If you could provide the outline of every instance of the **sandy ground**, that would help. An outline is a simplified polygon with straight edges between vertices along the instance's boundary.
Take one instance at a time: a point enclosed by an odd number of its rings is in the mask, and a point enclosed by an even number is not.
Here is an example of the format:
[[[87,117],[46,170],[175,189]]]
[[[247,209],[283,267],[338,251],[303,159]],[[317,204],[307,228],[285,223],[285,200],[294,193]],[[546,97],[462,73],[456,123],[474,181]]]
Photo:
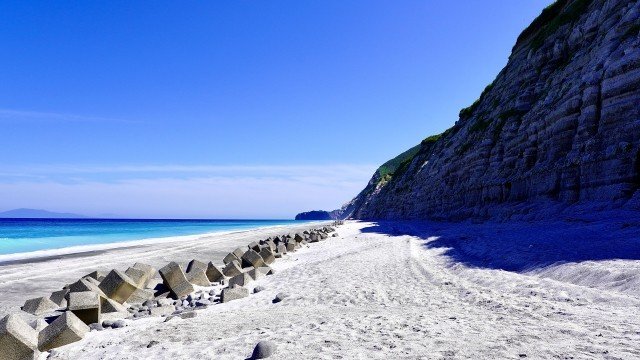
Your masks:
[[[350,222],[337,230],[341,237],[314,244],[274,263],[276,274],[256,281],[251,286],[262,285],[267,289],[243,299],[202,309],[194,319],[174,319],[150,318],[130,322],[129,327],[89,333],[83,341],[55,350],[49,357],[53,359],[246,359],[259,340],[271,340],[278,345],[275,359],[640,359],[640,300],[638,296],[640,260],[636,255],[640,245],[640,225],[621,222],[511,224],[376,223]],[[627,247],[622,255],[616,252],[602,253],[602,242],[623,238]],[[290,295],[282,302],[273,305],[272,300],[279,291]],[[177,253],[188,259],[182,251],[153,256],[155,260],[166,259]],[[122,264],[145,258],[139,251],[136,258],[123,259]],[[576,242],[562,247],[568,233]],[[16,285],[3,285],[3,291]]]

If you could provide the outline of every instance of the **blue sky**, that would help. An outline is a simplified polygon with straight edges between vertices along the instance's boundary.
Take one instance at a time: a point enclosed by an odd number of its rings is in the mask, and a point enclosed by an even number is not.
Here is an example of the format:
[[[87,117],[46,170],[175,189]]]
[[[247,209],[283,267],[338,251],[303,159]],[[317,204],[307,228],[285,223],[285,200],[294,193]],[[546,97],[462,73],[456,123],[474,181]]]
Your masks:
[[[459,109],[471,104],[504,66],[518,35],[551,0],[419,1],[290,1],[77,2],[9,1],[0,2],[0,125],[3,149],[0,153],[0,210],[29,207],[93,215],[112,214],[128,217],[290,218],[300,210],[336,208],[360,191],[378,165],[429,136],[449,128],[457,119]]]

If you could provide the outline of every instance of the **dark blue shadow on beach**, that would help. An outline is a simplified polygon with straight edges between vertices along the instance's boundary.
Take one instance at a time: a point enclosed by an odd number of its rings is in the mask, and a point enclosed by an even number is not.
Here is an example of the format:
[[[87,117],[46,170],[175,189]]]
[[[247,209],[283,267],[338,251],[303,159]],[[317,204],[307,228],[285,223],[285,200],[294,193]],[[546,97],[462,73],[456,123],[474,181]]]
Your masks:
[[[640,227],[637,222],[630,224],[623,220],[619,222],[590,222],[506,223],[486,223],[482,224],[433,222],[375,222],[375,225],[362,229],[362,233],[375,233],[393,236],[411,235],[424,240],[424,246],[429,249],[444,249],[443,255],[455,262],[478,268],[498,269],[515,272],[522,272],[542,268],[553,264],[622,259],[629,260],[640,260]]]

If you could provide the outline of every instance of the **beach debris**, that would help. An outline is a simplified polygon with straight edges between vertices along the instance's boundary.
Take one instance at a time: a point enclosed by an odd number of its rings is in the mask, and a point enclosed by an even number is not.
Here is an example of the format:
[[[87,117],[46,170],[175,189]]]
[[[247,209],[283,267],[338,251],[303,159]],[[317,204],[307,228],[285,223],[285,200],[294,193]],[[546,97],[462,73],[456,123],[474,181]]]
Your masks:
[[[208,277],[207,278],[206,272],[208,267],[206,263],[199,261],[194,259],[190,261],[187,267],[186,276],[187,280],[194,285],[209,287],[211,284]]]
[[[270,265],[287,253],[298,249],[303,245],[329,238],[327,234],[336,231],[329,226],[252,242],[245,249],[239,248],[228,254],[223,261],[226,265],[222,270],[211,262],[207,263],[195,259],[190,261],[185,273],[177,262],[171,262],[158,271],[163,283],[153,282],[154,290],[148,286],[158,273],[151,265],[136,263],[123,272],[114,269],[107,273],[94,271],[46,297],[27,300],[22,308],[26,312],[39,316],[63,308],[67,309],[50,324],[40,318],[30,326],[15,314],[0,320],[0,349],[12,349],[9,355],[0,352],[0,360],[29,357],[41,351],[47,351],[79,340],[91,329],[97,330],[124,327],[128,324],[123,318],[139,318],[148,316],[167,317],[166,321],[177,316],[184,319],[196,316],[194,309],[207,307],[219,301],[223,303],[247,297],[250,291],[244,286],[253,281],[274,273]],[[275,350],[273,343],[264,345],[260,342],[256,347],[253,358],[259,359],[271,356]],[[194,293],[194,285],[209,287],[213,284],[229,285],[218,294],[216,289],[201,289]],[[279,292],[271,302],[278,303],[290,295]],[[252,292],[257,293],[265,289],[257,285]],[[174,295],[176,300],[170,299],[168,295]],[[154,291],[158,294],[155,298]]]
[[[224,275],[222,270],[221,270],[211,262],[209,262],[206,269],[206,275],[209,281],[215,283],[221,282],[225,279],[225,275]]]
[[[87,278],[83,278],[67,286],[69,293],[88,291],[92,291],[97,293],[102,296],[106,297],[103,291],[98,286],[93,283],[88,281]],[[66,294],[65,298],[68,300],[69,294]]]
[[[76,316],[86,324],[98,323],[100,322],[101,308],[101,298],[97,293],[90,291],[86,291],[82,292],[74,292],[69,294],[68,303],[68,310],[72,312]]]
[[[254,250],[254,251],[259,253],[261,249],[260,244],[254,241],[250,243],[249,242],[248,247],[249,249]]]
[[[88,324],[90,331],[101,331],[106,329],[102,326],[103,325],[99,323],[96,323],[92,324]]]
[[[276,246],[275,242],[271,239],[267,239],[267,240],[262,241],[263,244],[269,248],[272,252],[276,250]]]
[[[70,311],[66,311],[39,333],[38,338],[38,347],[40,351],[45,351],[72,343],[81,340],[90,329],[86,324]]]
[[[0,320],[0,350],[0,358],[10,360],[19,360],[33,358],[37,354],[38,336],[38,332],[31,327],[18,315],[13,314],[6,316]]]
[[[59,308],[59,305],[55,303],[46,297],[37,297],[39,298],[28,299],[24,304],[21,309],[26,312],[34,315],[38,316],[49,313]]]
[[[191,271],[186,273],[186,277],[189,282],[194,285],[202,286],[207,287],[211,286],[211,284],[207,276],[206,275],[205,270],[199,268],[195,268]]]
[[[157,303],[159,307],[172,306],[175,304],[175,301],[171,299],[163,298],[157,300]]]
[[[127,307],[113,300],[108,298],[100,297],[100,309],[101,319],[121,319],[127,317],[129,314],[127,310]]]
[[[137,288],[134,281],[122,272],[114,269],[101,281],[99,287],[104,293],[108,297],[120,303],[121,304],[128,300]]]
[[[233,277],[229,280],[229,287],[238,286],[245,286],[250,282],[254,280],[247,271]]]
[[[204,271],[206,271],[207,267],[207,264],[201,261],[194,259],[188,263],[186,270],[187,273],[192,271],[195,269],[200,269]]]
[[[289,294],[281,292],[282,293],[278,293],[274,299],[273,298],[272,303],[278,303],[282,302],[285,298],[289,297]]]
[[[242,257],[242,266],[245,267],[252,267],[256,268],[265,265],[264,260],[256,251],[252,250],[248,250]]]
[[[230,263],[234,261],[240,261],[240,259],[232,252],[228,254],[223,258],[223,262],[225,265]]]
[[[241,261],[242,257],[243,254],[244,256],[245,251],[241,248],[237,248],[225,256],[225,258],[221,261],[226,264],[227,264],[233,261]]]
[[[96,286],[100,286],[99,285],[101,281],[98,281],[98,280],[91,277],[84,277],[83,279],[89,283],[90,283]]]
[[[270,357],[275,353],[276,349],[276,344],[271,341],[259,341],[252,352],[251,359],[264,359]]]
[[[105,320],[100,324],[105,328],[111,328],[111,327],[113,324],[115,320]]]
[[[178,299],[189,294],[194,291],[193,285],[188,281],[185,274],[179,264],[172,262],[167,265],[161,269],[159,271],[164,283]]]
[[[266,247],[260,250],[259,254],[263,260],[266,265],[271,265],[276,260],[275,255],[271,249],[272,248]]]
[[[277,258],[279,254],[281,256],[287,253],[287,251],[286,247],[284,243],[280,243],[277,245],[276,252],[276,256]]]
[[[247,297],[249,294],[247,289],[243,287],[237,286],[233,286],[235,287],[228,287],[222,290],[221,298],[221,302],[224,303],[234,300],[235,300]]]
[[[63,289],[54,292],[50,295],[49,299],[60,307],[64,308],[67,305],[66,296],[69,292],[69,289]]]
[[[241,248],[237,248],[232,252],[237,259],[241,259],[244,254],[246,251],[245,249]]]
[[[140,263],[135,263],[134,266],[128,268],[125,273],[133,282],[135,286],[142,289],[146,288],[151,280],[154,276],[156,271],[154,268],[149,265],[144,264]]]
[[[161,317],[164,316],[168,316],[174,313],[176,309],[175,306],[172,305],[170,306],[154,307],[149,310],[151,316]]]
[[[263,266],[261,267],[252,269],[248,271],[249,276],[254,280],[257,280],[265,276],[273,274],[273,270],[268,266]]]
[[[187,312],[183,312],[179,314],[178,313],[178,318],[179,317],[183,319],[188,319],[195,318],[197,315],[197,313],[193,311],[185,311]]]
[[[139,304],[154,298],[154,294],[153,290],[137,288],[131,295],[127,301],[127,303],[132,304]]]
[[[208,306],[213,304],[212,301],[211,301],[207,299],[201,299],[194,302],[194,304],[195,307],[200,307],[200,308],[204,307],[208,307]]]
[[[286,242],[285,244],[287,252],[294,252],[296,250],[295,245],[297,243],[289,241],[290,242]]]
[[[128,322],[124,320],[120,319],[122,320],[118,320],[114,321],[111,327],[114,329],[120,328],[124,328],[124,327],[128,326]]]
[[[239,262],[237,261],[233,261],[229,263],[228,263],[223,270],[224,275],[228,277],[232,277],[242,273],[242,268]]]
[[[103,271],[94,271],[82,277],[83,278],[91,278],[98,281],[98,282],[103,280],[106,277],[107,273]]]
[[[49,324],[43,319],[37,319],[30,324],[31,327],[38,332],[45,328]]]

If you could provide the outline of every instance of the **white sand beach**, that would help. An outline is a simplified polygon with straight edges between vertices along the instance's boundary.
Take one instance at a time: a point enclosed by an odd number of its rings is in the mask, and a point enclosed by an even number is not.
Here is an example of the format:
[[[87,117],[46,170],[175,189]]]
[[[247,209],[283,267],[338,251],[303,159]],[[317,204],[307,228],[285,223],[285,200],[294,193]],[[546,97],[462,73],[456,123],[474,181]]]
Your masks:
[[[90,332],[82,341],[51,351],[49,359],[246,359],[258,341],[271,339],[278,347],[273,359],[516,359],[627,359],[640,358],[640,301],[638,297],[640,261],[633,258],[635,246],[626,247],[629,259],[614,253],[606,256],[588,249],[612,238],[637,242],[639,223],[625,223],[610,221],[572,224],[565,222],[538,224],[516,223],[507,224],[389,223],[350,222],[338,228],[339,237],[311,245],[274,262],[275,274],[251,283],[248,287],[262,286],[266,289],[246,298],[198,310],[195,319],[148,318],[129,322],[125,328]],[[222,254],[235,246],[278,231],[250,231],[216,240],[216,246],[194,242],[180,246],[163,244],[143,248],[123,249],[85,258],[74,258],[0,268],[2,284],[0,290],[14,305],[27,289],[37,296],[95,268],[125,267],[137,260],[159,265],[164,261],[197,258],[219,260]],[[578,247],[558,249],[557,234],[570,234],[575,241],[593,244],[582,250]],[[272,300],[278,292],[288,294],[284,301],[274,304]],[[574,257],[576,261],[561,261],[563,256]]]
[[[174,260],[184,265],[193,258],[221,263],[224,256],[229,252],[240,246],[245,246],[250,242],[285,233],[300,231],[324,222],[309,224],[290,226],[271,226],[252,230],[216,233],[199,236],[183,236],[85,246],[11,255],[0,255],[0,292],[3,296],[0,306],[0,315],[18,311],[25,299],[47,295],[54,291],[59,290],[65,285],[76,281],[81,277],[95,270],[125,269],[136,262],[143,262],[159,268]],[[27,318],[32,319],[27,313],[21,313]]]

